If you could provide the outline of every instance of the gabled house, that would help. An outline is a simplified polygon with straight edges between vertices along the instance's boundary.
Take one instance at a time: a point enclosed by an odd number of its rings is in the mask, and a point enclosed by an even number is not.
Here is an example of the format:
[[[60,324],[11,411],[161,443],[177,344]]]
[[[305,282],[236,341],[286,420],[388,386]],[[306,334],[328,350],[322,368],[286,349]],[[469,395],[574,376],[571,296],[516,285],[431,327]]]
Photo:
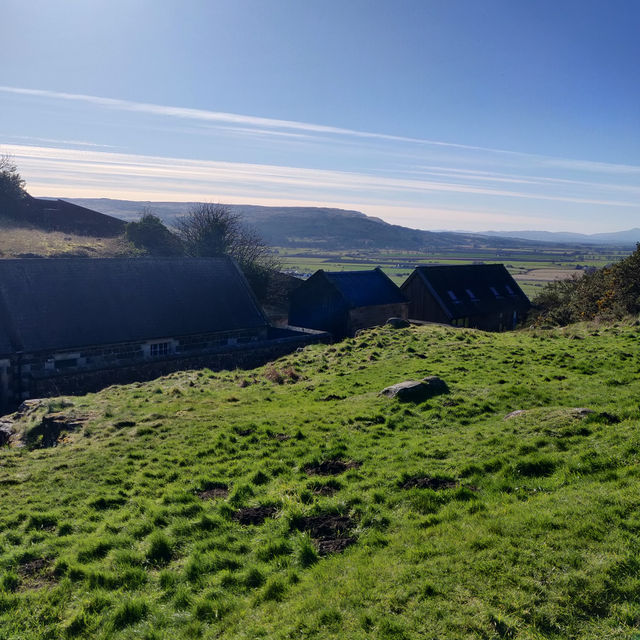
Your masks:
[[[0,409],[7,410],[26,398],[94,390],[112,383],[148,379],[176,369],[197,367],[228,368],[249,361],[253,363],[257,353],[277,357],[283,341],[309,336],[271,328],[238,265],[230,257],[217,258],[55,259],[0,260]]]
[[[413,319],[482,329],[492,331],[500,331],[512,329],[524,318],[530,306],[528,298],[502,264],[481,265],[445,265],[417,267],[401,287],[402,291],[409,300],[409,317]]]
[[[399,289],[379,267],[372,270],[331,272],[319,270],[290,294],[289,322],[291,326],[303,327],[326,331],[338,338],[353,335],[357,330],[384,324],[391,317],[407,318],[408,310],[407,301]]]

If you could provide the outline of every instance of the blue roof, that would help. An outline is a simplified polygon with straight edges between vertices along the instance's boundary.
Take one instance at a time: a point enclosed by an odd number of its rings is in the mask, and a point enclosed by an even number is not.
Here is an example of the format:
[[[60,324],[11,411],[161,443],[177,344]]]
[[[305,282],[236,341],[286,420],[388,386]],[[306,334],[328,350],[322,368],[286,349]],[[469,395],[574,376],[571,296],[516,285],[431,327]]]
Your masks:
[[[381,305],[408,302],[399,289],[379,267],[372,270],[328,272],[322,270],[316,273],[322,274],[339,292],[351,308]]]

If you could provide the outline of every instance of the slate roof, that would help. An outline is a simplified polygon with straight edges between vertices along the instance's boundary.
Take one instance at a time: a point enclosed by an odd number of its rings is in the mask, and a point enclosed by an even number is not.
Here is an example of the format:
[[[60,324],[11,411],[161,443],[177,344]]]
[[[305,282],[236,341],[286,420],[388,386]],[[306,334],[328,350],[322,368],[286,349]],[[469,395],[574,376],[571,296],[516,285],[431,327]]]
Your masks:
[[[371,270],[355,271],[328,272],[321,270],[316,273],[321,273],[339,292],[350,308],[354,308],[408,302],[400,290],[379,267]]]
[[[414,274],[422,280],[451,319],[498,313],[503,311],[526,310],[531,306],[527,297],[507,270],[503,264],[487,264],[485,265],[452,265],[420,266],[415,269]]]
[[[228,258],[170,258],[78,259],[40,259],[0,260],[0,355],[22,350],[28,352],[72,349],[81,347],[267,326],[267,321],[248,284],[234,261]]]

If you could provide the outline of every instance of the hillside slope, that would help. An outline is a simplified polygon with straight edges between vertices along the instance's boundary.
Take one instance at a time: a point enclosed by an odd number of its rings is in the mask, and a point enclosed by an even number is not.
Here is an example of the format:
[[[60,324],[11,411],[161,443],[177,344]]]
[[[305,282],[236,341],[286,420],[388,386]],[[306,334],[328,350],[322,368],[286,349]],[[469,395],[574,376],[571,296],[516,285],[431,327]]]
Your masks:
[[[40,256],[47,257],[111,257],[136,254],[135,248],[127,243],[122,238],[110,237],[105,238],[54,231],[46,231],[25,223],[18,224],[15,220],[0,215],[0,259]]]
[[[538,246],[537,242],[499,238],[489,238],[470,233],[438,232],[418,230],[390,224],[378,218],[367,216],[360,212],[333,208],[313,207],[273,207],[246,205],[224,205],[239,214],[272,246],[286,247],[290,246],[301,247],[326,248],[334,250],[363,248],[415,250],[472,247],[509,247]],[[143,202],[107,199],[70,199],[70,201],[125,220],[136,220],[146,207],[170,224],[198,203],[186,202]]]
[[[94,395],[50,402],[14,423],[34,448],[0,450],[0,638],[315,638],[319,639],[508,638],[624,638],[637,634],[640,617],[640,470],[638,322],[607,327],[587,326],[497,334],[440,327],[380,328],[333,346],[314,346],[255,371],[177,373],[150,383],[112,387]],[[434,374],[442,376],[450,390],[421,404],[404,403],[377,395],[386,385]],[[70,424],[55,448],[38,448],[45,436],[40,423],[43,411],[56,411],[48,423]]]

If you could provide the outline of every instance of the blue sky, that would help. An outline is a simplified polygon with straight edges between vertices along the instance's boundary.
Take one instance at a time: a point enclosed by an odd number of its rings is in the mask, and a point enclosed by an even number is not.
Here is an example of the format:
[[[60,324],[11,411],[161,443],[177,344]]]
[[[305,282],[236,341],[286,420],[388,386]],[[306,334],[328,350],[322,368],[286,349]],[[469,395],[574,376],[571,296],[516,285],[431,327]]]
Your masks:
[[[107,197],[147,200],[201,200],[252,204],[330,206],[356,209],[392,222],[422,229],[538,229],[592,232],[621,230],[640,224],[640,3],[636,0],[341,0],[33,0],[0,1],[0,35],[4,51],[0,77],[0,151],[13,154],[33,195]]]

